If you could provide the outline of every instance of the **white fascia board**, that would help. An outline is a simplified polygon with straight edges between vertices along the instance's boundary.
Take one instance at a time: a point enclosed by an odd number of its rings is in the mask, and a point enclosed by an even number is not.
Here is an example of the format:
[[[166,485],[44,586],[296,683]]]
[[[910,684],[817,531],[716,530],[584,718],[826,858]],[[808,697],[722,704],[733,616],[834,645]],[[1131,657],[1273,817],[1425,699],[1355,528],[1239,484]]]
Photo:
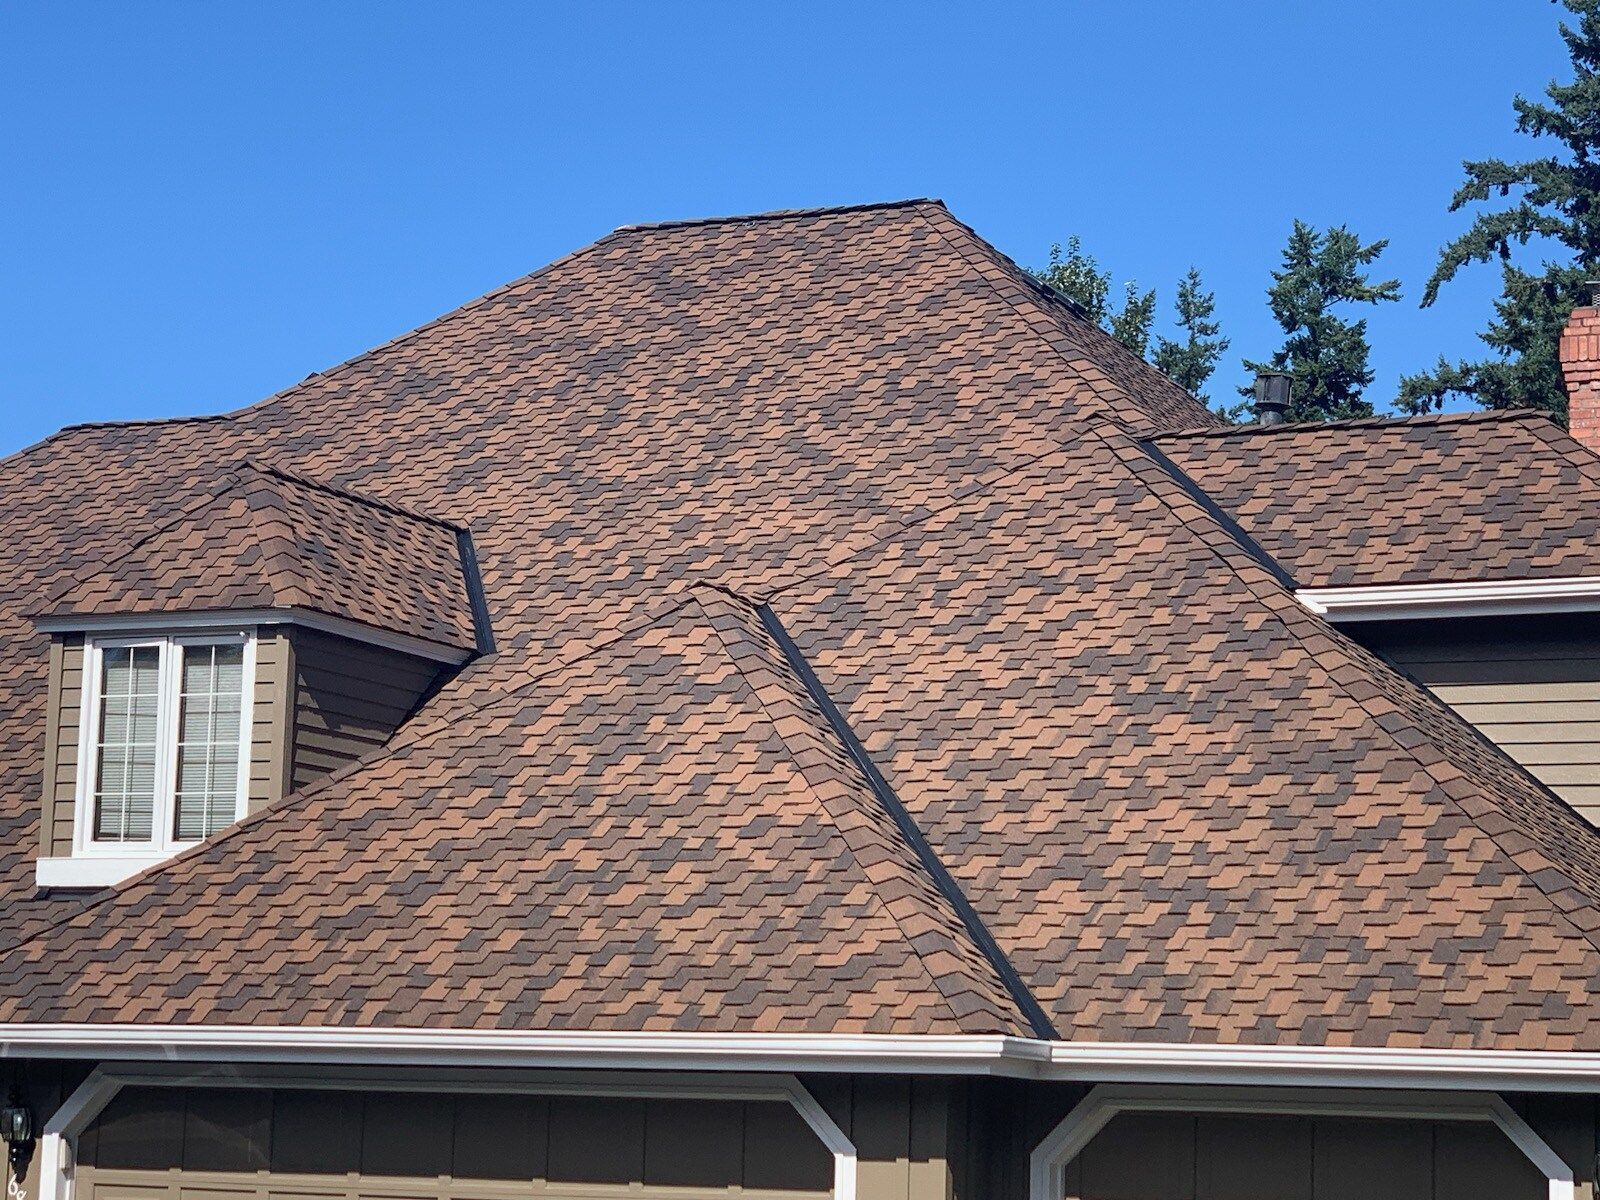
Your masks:
[[[1360,587],[1300,588],[1294,594],[1307,609],[1336,623],[1363,621],[1527,614],[1600,610],[1600,577],[1574,577],[1531,580],[1485,580],[1472,582]]]
[[[640,1067],[715,1070],[843,1070],[906,1073],[1027,1073],[1027,1065],[1043,1066],[1049,1057],[1046,1043],[1001,1036],[812,1035],[492,1030],[488,1031],[219,1026],[31,1025],[0,1025],[0,1058],[41,1057],[88,1057],[109,1060],[224,1061],[340,1064],[618,1068]]]
[[[1056,1043],[1050,1043],[1051,1075],[1091,1082],[1230,1084],[1257,1086],[1290,1086],[1294,1085],[1511,1090],[1600,1091],[1600,1054],[1502,1050],[1430,1050],[1390,1048],[1198,1045],[1146,1043]]]
[[[167,854],[130,855],[98,853],[67,857],[42,857],[36,860],[35,881],[37,887],[78,889],[110,887],[143,871],[167,861],[186,847],[180,847]]]
[[[1096,1082],[1335,1086],[1501,1090],[1600,1091],[1600,1055],[1517,1051],[1054,1042],[999,1036],[807,1035],[495,1030],[490,1031],[280,1027],[26,1024],[0,1026],[0,1057],[75,1057],[96,1059],[413,1066],[645,1069],[991,1074]]]
[[[459,665],[471,657],[472,651],[370,626],[348,619],[298,607],[201,611],[166,613],[73,615],[40,617],[33,624],[44,633],[89,633],[107,631],[130,634],[148,632],[174,633],[191,630],[213,630],[291,624],[450,665]]]

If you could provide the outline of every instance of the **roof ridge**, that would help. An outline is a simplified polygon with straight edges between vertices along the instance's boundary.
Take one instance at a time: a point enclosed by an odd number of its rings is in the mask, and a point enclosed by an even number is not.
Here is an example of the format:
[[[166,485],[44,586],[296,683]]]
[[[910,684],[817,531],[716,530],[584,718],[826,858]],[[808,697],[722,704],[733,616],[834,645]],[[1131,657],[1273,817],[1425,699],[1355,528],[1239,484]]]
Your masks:
[[[1539,877],[1543,872],[1528,869],[1459,797],[1454,795],[1429,760],[1389,728],[1307,644],[1304,627],[1311,623],[1346,664],[1367,674],[1382,688],[1383,676],[1372,672],[1344,646],[1347,637],[1307,609],[1241,546],[1235,543],[1224,526],[1213,521],[1227,549],[1202,533],[1195,534],[1244,583],[1253,600],[1273,617],[1308,657],[1322,667],[1331,685],[1344,695],[1399,752],[1415,763],[1433,784],[1438,793],[1462,815],[1536,892],[1545,897],[1553,911],[1592,947],[1600,951],[1600,919],[1591,930],[1575,919]],[[1451,753],[1442,755],[1445,761],[1457,767],[1457,772],[1500,812],[1510,830],[1544,861],[1546,871],[1559,876],[1563,884],[1583,898],[1589,911],[1600,918],[1600,900],[1529,832],[1515,805],[1494,804],[1494,793]],[[1462,731],[1511,775],[1570,815],[1571,809],[1469,723],[1455,714],[1432,694],[1369,654],[1374,664],[1391,675],[1447,723]],[[1133,474],[1188,530],[1196,531],[1196,523],[1177,511],[1170,493],[1164,493],[1129,463],[1111,436],[1096,428],[1092,430],[1123,468]],[[1141,448],[1138,439],[1129,438],[1163,483],[1192,504],[1199,504]],[[1269,579],[1280,594],[1275,603],[1244,575],[1243,565]],[[1409,724],[1430,745],[1437,745],[1423,720],[1409,719]],[[1233,555],[1242,556],[1243,562],[1235,562]]]
[[[75,433],[88,430],[150,427],[209,422],[224,422],[234,419],[235,413],[228,413],[113,420],[96,420],[66,424],[38,439],[0,456],[0,466],[22,459]]]
[[[925,220],[963,262],[967,263],[1052,355],[1075,375],[1079,383],[1107,408],[1106,418],[1117,424],[1130,424],[1123,415],[1130,409],[1149,419],[1153,415],[1142,411],[1150,399],[1117,378],[1118,367],[1107,368],[1104,363],[1076,347],[1071,354],[1056,341],[1064,331],[1044,332],[1016,298],[1007,295],[984,268],[997,271],[1035,303],[1033,311],[1051,325],[1057,325],[1056,310],[1063,309],[1094,338],[1099,339],[1110,354],[1125,357],[1129,370],[1147,372],[1203,412],[1208,412],[1204,405],[1141,357],[1129,350],[1088,317],[1081,307],[1036,277],[941,205],[943,224],[953,226],[967,245],[976,248],[984,263],[976,262],[931,215],[923,214]],[[1096,384],[1083,370],[1084,359],[1090,361],[1105,384]],[[1110,388],[1108,396],[1101,387]]]
[[[696,599],[708,623],[753,699],[760,708],[799,775],[836,832],[872,890],[873,898],[905,939],[932,984],[946,1002],[958,1027],[964,1019],[945,983],[951,972],[936,972],[921,944],[922,938],[911,933],[889,899],[884,896],[868,862],[811,774],[816,768],[804,761],[783,728],[783,718],[773,710],[760,684],[750,674],[728,637],[717,627],[715,614],[706,608],[704,600]],[[1014,1015],[1020,1024],[1027,1025],[1027,1015],[1009,992],[1004,978],[973,937],[936,881],[928,873],[915,848],[902,836],[887,833],[877,821],[870,826],[899,844],[911,861],[901,859],[897,865],[911,874],[921,874],[932,891],[951,911],[941,914],[954,926],[945,933],[960,932],[970,950],[995,977],[988,982],[999,997],[1016,1008]],[[704,585],[706,590],[715,591],[729,603],[742,609],[752,620],[761,623],[760,606],[735,591],[719,585]],[[842,754],[857,776],[861,775],[845,745],[830,745],[836,752]],[[840,741],[830,731],[813,728],[811,732],[829,744]],[[770,632],[762,630],[780,659],[785,657],[782,647],[775,643]],[[853,782],[871,792],[871,781],[861,777]],[[791,701],[799,703],[801,697],[785,687]],[[978,981],[966,978],[964,986],[971,990]],[[795,680],[803,693],[805,683]],[[826,723],[827,715],[816,713]],[[806,699],[814,710],[816,702]]]
[[[249,460],[243,466],[276,477],[287,482],[394,515],[441,528],[453,533],[467,532],[469,526],[460,523],[412,510],[383,499],[363,494],[335,484],[304,475],[272,462]]]
[[[1577,471],[1591,481],[1600,484],[1600,452],[1574,437],[1569,429],[1552,420],[1547,423],[1532,423],[1533,433],[1555,453],[1559,455]]]
[[[623,224],[614,230],[615,234],[677,229],[719,224],[732,224],[816,217],[855,212],[885,210],[922,206],[947,207],[941,199],[933,197],[915,197],[896,200],[768,210],[749,213],[720,215]]]
[[[1149,441],[1236,437],[1373,428],[1401,428],[1442,424],[1506,421],[1521,421],[1554,423],[1555,418],[1543,409],[1520,408],[1446,413],[1442,412],[1408,415],[1359,417],[1332,421],[1303,421],[1270,425],[1249,424],[1183,428],[1159,431],[1143,435],[1140,440]]]
[[[62,426],[50,436],[58,436],[72,431],[102,428],[118,428],[132,426],[144,426],[226,421],[234,419],[232,412],[146,418],[106,419],[69,423]]]
[[[171,531],[187,518],[205,509],[242,483],[238,472],[248,462],[236,458],[223,465],[211,481],[197,490],[178,494],[161,506],[161,514],[150,529],[126,545],[120,555],[124,559]],[[35,616],[48,614],[50,607],[81,586],[86,578],[92,578],[105,573],[103,569],[70,579],[50,593],[35,611]]]

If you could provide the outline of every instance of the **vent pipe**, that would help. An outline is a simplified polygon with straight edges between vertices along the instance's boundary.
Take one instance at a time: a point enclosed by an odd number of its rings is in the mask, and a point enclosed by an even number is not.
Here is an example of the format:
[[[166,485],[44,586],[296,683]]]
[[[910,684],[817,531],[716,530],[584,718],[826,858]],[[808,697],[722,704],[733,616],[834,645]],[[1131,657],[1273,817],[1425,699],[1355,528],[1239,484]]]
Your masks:
[[[1288,373],[1273,371],[1257,372],[1254,387],[1254,410],[1257,423],[1262,426],[1273,426],[1281,424],[1285,421],[1290,402],[1292,377]]]

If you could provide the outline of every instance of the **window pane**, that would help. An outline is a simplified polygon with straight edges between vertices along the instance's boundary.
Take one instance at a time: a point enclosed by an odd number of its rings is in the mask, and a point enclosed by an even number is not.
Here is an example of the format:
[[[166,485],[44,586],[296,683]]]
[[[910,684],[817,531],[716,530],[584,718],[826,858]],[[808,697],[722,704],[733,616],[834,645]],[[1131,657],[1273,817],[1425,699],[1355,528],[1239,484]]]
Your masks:
[[[96,841],[149,841],[152,835],[157,751],[156,725],[159,697],[159,650],[155,647],[105,649],[102,655],[93,832]]]
[[[182,647],[182,690],[179,700],[179,742],[173,835],[179,841],[195,841],[214,833],[236,819],[240,781],[239,747],[243,678],[243,647],[236,644]]]

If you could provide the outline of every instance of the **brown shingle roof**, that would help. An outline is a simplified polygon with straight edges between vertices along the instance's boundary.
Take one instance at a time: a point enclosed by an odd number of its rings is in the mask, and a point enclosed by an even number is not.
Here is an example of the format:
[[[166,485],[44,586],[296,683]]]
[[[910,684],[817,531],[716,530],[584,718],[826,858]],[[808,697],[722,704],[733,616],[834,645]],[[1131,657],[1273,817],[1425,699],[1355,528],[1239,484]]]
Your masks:
[[[1155,444],[1303,586],[1349,586],[1584,575],[1600,571],[1600,460],[1538,412],[1464,414],[1267,428],[1206,429],[1156,437]]]
[[[567,665],[544,673],[480,712],[470,726],[436,721],[369,765],[257,817],[18,949],[0,971],[0,1020],[156,1021],[798,1032],[1026,1033],[1009,997],[908,853],[874,812],[871,795],[745,607],[714,591]]]
[[[1596,834],[1449,713],[1303,610],[1132,439],[1204,419],[1199,409],[930,203],[625,230],[432,324],[226,420],[70,430],[1,465],[0,519],[26,517],[34,538],[0,555],[0,893],[27,942],[0,960],[3,1019],[260,1021],[564,1027],[1028,1032],[1013,997],[882,809],[748,606],[768,601],[1057,1029],[1079,1038],[1599,1049]],[[44,656],[23,615],[168,519],[162,498],[198,489],[205,463],[245,456],[471,527],[499,648],[449,683],[387,750],[77,913],[31,888]],[[1542,480],[1531,444],[1505,454]],[[1547,538],[1572,537],[1546,507]]]
[[[103,568],[86,572],[49,600],[36,615],[59,622],[79,618],[242,610],[295,609],[339,617],[382,631],[402,634],[459,650],[475,648],[476,636],[457,527],[302,479],[280,469],[243,463],[231,467],[197,500],[181,503],[165,525],[123,550]]]
[[[1600,1049],[1600,1016],[1588,998],[1600,983],[1598,834],[1428,696],[1304,610],[1126,437],[1086,434],[1071,446],[773,598],[772,603],[1063,1034],[1083,1039]]]

